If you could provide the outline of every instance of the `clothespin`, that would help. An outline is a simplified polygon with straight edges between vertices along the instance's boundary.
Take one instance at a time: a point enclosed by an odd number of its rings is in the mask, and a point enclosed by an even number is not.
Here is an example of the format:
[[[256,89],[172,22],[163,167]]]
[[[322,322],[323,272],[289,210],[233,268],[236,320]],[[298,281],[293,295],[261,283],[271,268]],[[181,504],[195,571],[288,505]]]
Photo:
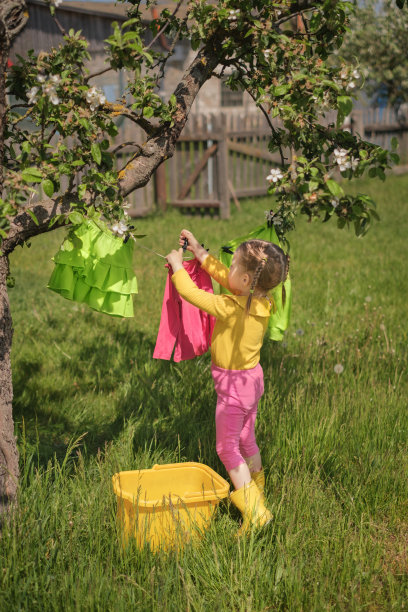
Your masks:
[[[224,252],[229,254],[233,254],[234,253],[232,249],[230,247],[226,246],[222,246],[221,249]]]
[[[184,242],[182,247],[183,251],[183,254],[186,250],[188,245],[188,239],[186,238],[184,238]]]

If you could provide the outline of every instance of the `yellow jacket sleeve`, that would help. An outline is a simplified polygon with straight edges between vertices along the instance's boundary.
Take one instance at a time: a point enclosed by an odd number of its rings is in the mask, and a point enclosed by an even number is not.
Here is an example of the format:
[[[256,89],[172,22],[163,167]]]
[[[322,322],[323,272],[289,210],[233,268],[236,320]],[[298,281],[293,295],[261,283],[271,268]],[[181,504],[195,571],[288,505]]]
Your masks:
[[[235,303],[226,295],[215,295],[204,290],[198,288],[192,280],[184,268],[174,273],[171,278],[174,285],[178,292],[186,301],[221,320],[228,318],[237,309]]]
[[[202,263],[201,266],[214,280],[229,291],[231,291],[228,280],[229,268],[223,264],[211,255],[209,254]]]

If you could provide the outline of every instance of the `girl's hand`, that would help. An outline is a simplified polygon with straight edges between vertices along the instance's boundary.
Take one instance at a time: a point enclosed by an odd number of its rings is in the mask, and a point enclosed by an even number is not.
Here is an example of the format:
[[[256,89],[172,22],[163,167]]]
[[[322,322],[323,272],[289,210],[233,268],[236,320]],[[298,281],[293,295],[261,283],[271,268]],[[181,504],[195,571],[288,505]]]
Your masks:
[[[195,237],[192,232],[186,229],[183,229],[180,234],[179,239],[179,243],[183,248],[186,237],[188,241],[187,250],[191,251],[199,261],[201,264],[207,256],[208,252],[201,245]]]
[[[172,269],[174,273],[183,268],[183,251],[181,247],[178,251],[176,250],[172,250],[166,257],[167,262],[168,262]]]
[[[189,240],[188,241],[187,250],[191,251],[194,255],[195,253],[195,249],[196,249],[201,246],[200,245],[199,243],[193,234],[193,233],[188,230],[184,229],[183,229],[180,234],[179,239],[179,243],[182,248],[183,248],[185,239]]]

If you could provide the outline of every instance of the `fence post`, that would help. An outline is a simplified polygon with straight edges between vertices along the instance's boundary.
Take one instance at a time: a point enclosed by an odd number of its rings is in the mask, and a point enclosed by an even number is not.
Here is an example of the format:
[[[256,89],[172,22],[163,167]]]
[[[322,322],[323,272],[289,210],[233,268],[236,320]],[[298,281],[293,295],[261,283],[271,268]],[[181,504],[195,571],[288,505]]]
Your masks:
[[[217,155],[218,177],[218,190],[220,202],[220,215],[222,219],[228,219],[230,216],[230,193],[228,185],[229,176],[228,173],[228,149],[226,132],[224,127],[226,123],[223,115],[219,118],[216,133],[217,131],[218,143]]]
[[[353,135],[358,134],[364,139],[365,135],[364,129],[363,114],[363,110],[353,110],[351,114],[351,132]]]
[[[157,168],[154,175],[155,189],[155,197],[159,207],[161,210],[165,211],[167,207],[166,177],[165,169],[165,165],[163,161]]]

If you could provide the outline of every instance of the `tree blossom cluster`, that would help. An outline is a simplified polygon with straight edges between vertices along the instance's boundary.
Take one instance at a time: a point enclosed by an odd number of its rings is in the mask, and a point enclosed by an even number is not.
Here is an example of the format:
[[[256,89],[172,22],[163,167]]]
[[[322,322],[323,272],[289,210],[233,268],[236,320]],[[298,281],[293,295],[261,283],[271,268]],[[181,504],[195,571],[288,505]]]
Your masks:
[[[95,87],[91,87],[86,94],[86,100],[90,107],[90,110],[93,111],[97,110],[99,107],[104,105],[106,101],[106,97],[101,90]]]
[[[55,74],[47,77],[46,75],[38,74],[37,79],[39,86],[34,86],[27,91],[27,97],[29,104],[37,104],[39,97],[41,94],[49,98],[50,102],[55,106],[61,104],[61,99],[57,92],[61,85],[61,77]],[[93,86],[87,90],[85,98],[92,112],[96,111],[98,108],[106,103],[106,98],[101,90]]]
[[[359,165],[360,159],[349,155],[349,153],[346,149],[340,148],[341,149],[336,148],[333,152],[334,156],[335,156],[335,160],[341,172],[344,172],[349,169],[355,171]]]
[[[61,80],[60,76],[56,74],[47,76],[43,74],[37,74],[37,80],[40,86],[33,86],[27,93],[27,97],[30,104],[37,104],[40,93],[42,90],[42,94],[48,97],[53,105],[58,105],[60,102],[60,98],[58,97],[57,90],[61,84]]]

